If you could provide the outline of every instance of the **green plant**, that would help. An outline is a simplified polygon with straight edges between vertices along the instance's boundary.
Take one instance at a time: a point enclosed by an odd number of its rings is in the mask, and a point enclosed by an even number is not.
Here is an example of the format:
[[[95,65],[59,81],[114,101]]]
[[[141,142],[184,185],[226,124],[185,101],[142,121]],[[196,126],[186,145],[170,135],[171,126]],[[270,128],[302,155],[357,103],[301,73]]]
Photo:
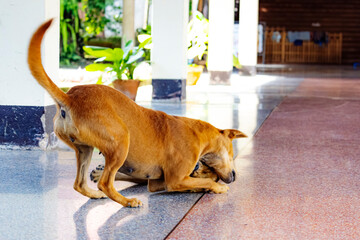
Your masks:
[[[138,28],[137,27],[136,32],[138,35],[145,34],[151,35],[151,25],[147,25],[146,28]]]
[[[110,20],[105,17],[105,6],[106,8],[105,0],[82,0],[82,9],[85,14],[85,19],[83,19],[83,23],[85,31],[84,35],[83,35],[85,39],[94,37],[99,34],[103,31],[105,26],[109,21]]]
[[[208,45],[208,41],[209,23],[208,19],[205,18],[201,12],[195,10],[195,14],[188,24],[188,48],[187,55],[188,59],[193,59],[197,56],[200,61],[202,59],[203,55],[207,53]]]
[[[78,54],[79,29],[80,25],[78,11],[78,0],[60,0],[60,44],[61,42],[60,49],[61,49],[60,54],[60,61],[62,65],[70,65],[72,61],[76,61],[82,58]]]
[[[139,43],[139,48],[144,49],[144,60],[149,62],[150,60],[150,52],[152,48],[152,39],[151,35],[147,34],[141,34],[139,35],[138,36],[138,40],[140,44]]]
[[[144,57],[146,61],[150,61],[150,51],[152,47],[151,27],[151,25],[147,25],[146,28],[140,28],[136,29],[137,39],[137,41],[139,45],[139,47],[143,48],[145,53],[144,56]]]
[[[121,80],[129,79],[133,79],[133,73],[137,65],[141,62],[140,59],[143,58],[144,52],[143,48],[137,47],[132,47],[133,43],[130,39],[125,45],[124,49],[120,48],[110,48],[87,46],[82,47],[86,53],[97,58],[94,63],[87,66],[84,68],[88,71],[101,71],[105,72],[110,73],[114,72],[116,75],[116,79],[123,79]]]
[[[85,14],[85,18],[83,19],[84,31],[83,36],[86,40],[90,38],[94,38],[95,37],[103,32],[105,27],[116,35],[120,34],[118,26],[122,23],[122,8],[117,4],[115,4],[113,0],[81,0],[82,5],[82,9]],[[110,8],[111,15],[105,13],[105,8]]]

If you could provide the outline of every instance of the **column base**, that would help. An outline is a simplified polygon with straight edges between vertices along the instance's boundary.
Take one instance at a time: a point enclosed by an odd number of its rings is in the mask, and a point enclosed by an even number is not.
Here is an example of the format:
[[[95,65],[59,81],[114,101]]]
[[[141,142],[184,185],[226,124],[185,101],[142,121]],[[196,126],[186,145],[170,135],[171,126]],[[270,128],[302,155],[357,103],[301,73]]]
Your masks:
[[[176,101],[174,102],[182,101],[186,99],[186,79],[153,79],[152,81],[153,91],[152,95],[152,99],[158,101]]]
[[[255,76],[257,73],[256,66],[242,66],[241,70],[240,68],[239,70],[239,74],[243,75],[244,76]]]
[[[52,120],[56,112],[56,105],[44,106],[8,106],[0,105],[0,145],[6,148],[10,148],[18,147],[31,149],[32,148],[40,147],[40,145],[47,145],[41,147],[47,147],[52,141],[50,136],[53,136],[53,124]],[[46,144],[44,144],[44,139],[46,139]]]
[[[210,76],[210,85],[219,85],[217,84],[224,85],[230,85],[230,80],[232,72],[233,71],[208,71]]]

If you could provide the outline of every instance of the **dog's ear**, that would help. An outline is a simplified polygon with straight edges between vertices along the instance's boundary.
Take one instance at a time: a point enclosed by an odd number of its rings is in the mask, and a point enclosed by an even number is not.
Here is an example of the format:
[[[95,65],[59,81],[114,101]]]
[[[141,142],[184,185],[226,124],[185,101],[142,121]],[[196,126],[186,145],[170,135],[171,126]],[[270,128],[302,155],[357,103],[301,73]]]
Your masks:
[[[238,130],[232,129],[226,129],[224,130],[220,130],[220,132],[226,136],[227,136],[231,139],[240,138],[244,138],[248,136],[242,132]]]

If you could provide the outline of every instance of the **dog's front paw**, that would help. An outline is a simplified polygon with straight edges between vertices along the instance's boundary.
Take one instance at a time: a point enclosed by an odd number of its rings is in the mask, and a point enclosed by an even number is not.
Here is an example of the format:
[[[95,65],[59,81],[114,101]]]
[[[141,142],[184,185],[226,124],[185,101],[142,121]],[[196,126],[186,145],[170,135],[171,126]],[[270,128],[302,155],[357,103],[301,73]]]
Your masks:
[[[94,183],[98,182],[102,174],[104,169],[104,165],[99,165],[90,173],[90,177],[91,181],[96,182]]]
[[[222,193],[226,193],[229,189],[229,187],[227,185],[223,184],[217,183],[214,188],[211,189],[211,192],[219,194]]]
[[[133,208],[142,206],[142,202],[139,200],[135,198],[131,198],[133,199],[128,199],[128,201],[126,207],[130,207]]]

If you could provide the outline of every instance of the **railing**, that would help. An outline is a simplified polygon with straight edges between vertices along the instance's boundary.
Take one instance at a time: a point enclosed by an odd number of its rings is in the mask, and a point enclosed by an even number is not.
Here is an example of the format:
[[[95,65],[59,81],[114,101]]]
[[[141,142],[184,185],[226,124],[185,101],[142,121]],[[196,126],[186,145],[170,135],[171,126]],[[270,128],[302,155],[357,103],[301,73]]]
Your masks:
[[[268,27],[265,32],[266,36],[265,49],[266,52],[265,57],[265,62],[268,63],[330,63],[341,64],[342,52],[342,33],[327,33],[328,42],[321,45],[315,43],[311,41],[303,41],[301,46],[295,46],[295,44],[287,40],[287,33],[284,28],[270,28]],[[281,38],[279,42],[273,40],[273,32],[280,32]]]

